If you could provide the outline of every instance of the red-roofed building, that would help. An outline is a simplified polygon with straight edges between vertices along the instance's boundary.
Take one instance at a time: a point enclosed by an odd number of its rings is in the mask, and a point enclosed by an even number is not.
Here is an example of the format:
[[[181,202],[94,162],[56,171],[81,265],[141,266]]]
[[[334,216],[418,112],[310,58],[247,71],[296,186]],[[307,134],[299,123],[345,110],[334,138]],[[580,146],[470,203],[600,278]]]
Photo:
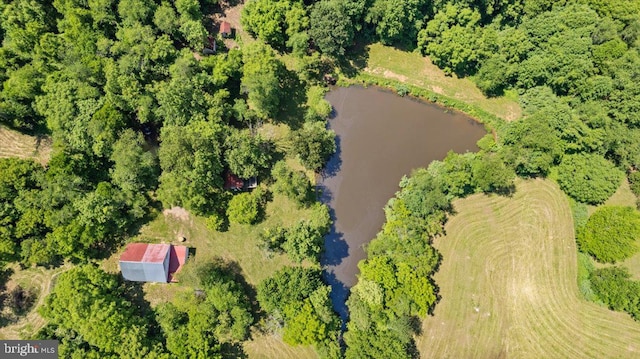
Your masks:
[[[221,21],[220,28],[219,33],[220,33],[222,37],[226,38],[231,36],[232,34],[232,29],[230,23],[223,21],[222,23]]]
[[[124,279],[132,281],[153,282],[165,282],[174,281],[174,274],[178,272],[187,260],[188,254],[188,248],[184,246],[175,246],[168,244],[158,244],[132,243],[127,245],[126,249],[121,256],[119,262],[122,274]]]
[[[237,191],[244,190],[253,189],[257,187],[257,178],[253,177],[248,179],[243,179],[229,171],[224,171],[224,189],[229,190]]]
[[[244,182],[241,178],[227,170],[224,174],[224,188],[228,190],[242,190],[244,187]]]

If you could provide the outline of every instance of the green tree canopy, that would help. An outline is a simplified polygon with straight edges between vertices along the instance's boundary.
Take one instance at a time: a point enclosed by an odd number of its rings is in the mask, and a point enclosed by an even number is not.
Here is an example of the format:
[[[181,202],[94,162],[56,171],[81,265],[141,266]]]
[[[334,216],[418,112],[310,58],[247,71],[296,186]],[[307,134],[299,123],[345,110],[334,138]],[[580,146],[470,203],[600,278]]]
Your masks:
[[[580,231],[577,238],[580,250],[593,256],[600,262],[613,263],[626,259],[636,253],[638,249],[638,240],[640,240],[640,212],[631,207],[605,206],[598,209],[590,216],[584,229]]]
[[[158,197],[165,207],[182,206],[197,213],[210,213],[216,208],[218,196],[222,189],[223,184],[222,175],[223,168],[222,157],[223,129],[219,123],[200,121],[194,121],[185,126],[164,126],[161,133],[162,142],[159,152],[159,157],[162,173],[159,179]]]
[[[171,301],[158,306],[157,311],[158,321],[166,338],[167,348],[173,356],[184,357],[221,358],[220,354],[224,353],[227,347],[247,339],[249,327],[253,322],[253,316],[251,312],[251,304],[244,288],[241,283],[241,276],[236,271],[235,264],[225,262],[218,258],[209,261],[188,263],[179,274],[180,281],[199,289],[198,291],[183,292]]]
[[[479,26],[480,14],[476,11],[460,5],[448,4],[443,11],[438,12],[434,17],[418,35],[418,46],[424,54],[429,55],[436,65],[442,68],[448,74],[455,73],[459,75],[474,73],[478,65],[487,55],[485,44],[490,42],[483,38],[488,30],[484,30]]]
[[[277,60],[273,51],[269,46],[259,42],[255,42],[246,46],[243,50],[243,60],[244,64],[243,69],[242,86],[248,97],[247,103],[252,110],[260,117],[264,119],[273,118],[278,113],[280,104],[280,94],[281,86],[279,76],[282,69],[282,64]]]
[[[558,167],[558,182],[563,190],[572,197],[578,201],[592,204],[598,204],[604,202],[616,191],[624,177],[624,173],[618,169],[610,162],[599,155],[595,154],[576,154],[574,155],[566,155]]]
[[[242,11],[241,23],[246,30],[255,37],[276,48],[283,49],[288,40],[294,38],[296,35],[301,34],[309,27],[309,20],[304,6],[301,2],[296,0],[292,1],[288,0],[281,1],[267,0],[254,0],[246,4]]]
[[[623,311],[627,312],[636,320],[640,320],[640,282],[631,280],[631,276],[626,267],[615,266],[611,267],[607,267],[594,270],[591,274],[590,279],[593,290],[599,299],[612,310]]]
[[[87,265],[73,268],[61,274],[57,279],[55,289],[46,299],[40,310],[41,314],[59,328],[58,333],[73,332],[77,334],[77,339],[63,337],[63,342],[79,339],[92,347],[97,348],[101,356],[143,357],[150,351],[153,345],[148,332],[149,323],[137,314],[132,303],[127,299],[115,275],[109,274],[94,266]]]
[[[327,55],[335,58],[344,55],[345,51],[352,43],[354,36],[354,25],[348,15],[345,2],[334,0],[321,0],[313,5],[310,16],[310,25],[309,34],[315,43],[322,52]]]
[[[272,189],[277,193],[280,193],[302,205],[309,203],[312,193],[312,188],[309,179],[305,173],[301,171],[294,171],[288,167],[285,161],[278,161],[273,167],[271,174],[275,182]]]
[[[308,169],[316,171],[321,169],[332,154],[336,151],[335,134],[333,130],[327,130],[324,122],[320,121],[305,122],[302,128],[292,133],[291,137],[292,145],[292,150],[300,159],[304,166]]]
[[[375,0],[369,9],[366,20],[375,25],[376,32],[383,44],[397,44],[410,47],[415,44],[417,34],[424,24],[427,1],[421,0],[402,1],[396,0]]]
[[[37,191],[40,187],[40,182],[44,171],[40,165],[32,161],[10,158],[0,159],[0,263],[16,259],[21,241],[39,233],[38,227],[42,226],[43,219],[37,208],[28,208],[27,202],[24,198]]]
[[[278,311],[283,312],[285,307],[290,304],[300,303],[318,288],[322,286],[321,272],[317,269],[298,267],[286,267],[273,274],[270,278],[266,279],[259,284],[257,288],[257,298],[261,306],[265,311],[270,312]]]
[[[252,193],[244,192],[233,196],[233,197],[229,202],[227,210],[227,215],[230,222],[242,224],[256,224],[260,217],[261,208],[261,197],[255,194],[259,191],[253,191]]]
[[[269,144],[262,139],[260,135],[252,135],[249,130],[239,131],[233,130],[227,137],[225,141],[225,159],[228,166],[231,171],[241,178],[248,179],[257,176],[269,167],[271,159],[271,154]]]
[[[136,193],[148,189],[152,189],[156,186],[158,169],[157,160],[152,152],[143,150],[144,140],[141,134],[130,130],[125,130],[113,146],[113,152],[110,158],[114,165],[109,172],[113,183],[118,186],[124,191],[130,193]]]

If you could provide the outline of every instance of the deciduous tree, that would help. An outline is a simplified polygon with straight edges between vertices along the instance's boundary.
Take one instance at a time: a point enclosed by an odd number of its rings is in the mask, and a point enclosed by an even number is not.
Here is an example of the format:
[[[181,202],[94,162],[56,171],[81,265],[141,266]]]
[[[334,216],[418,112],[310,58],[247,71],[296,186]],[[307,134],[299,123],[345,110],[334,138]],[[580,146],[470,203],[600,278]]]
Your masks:
[[[313,5],[310,16],[310,25],[309,34],[315,43],[322,52],[327,55],[336,58],[343,55],[348,47],[352,44],[354,33],[353,29],[354,25],[348,15],[344,2],[333,0],[321,0]]]
[[[572,197],[579,201],[591,204],[598,204],[603,202],[609,198],[618,188],[624,176],[623,172],[618,169],[610,162],[599,155],[593,154],[577,154],[573,155],[566,155],[558,167],[558,182],[563,190]]]
[[[596,210],[589,218],[584,229],[580,231],[577,238],[580,250],[593,256],[600,262],[614,263],[626,259],[638,251],[638,239],[640,239],[640,212],[631,207],[605,206]]]

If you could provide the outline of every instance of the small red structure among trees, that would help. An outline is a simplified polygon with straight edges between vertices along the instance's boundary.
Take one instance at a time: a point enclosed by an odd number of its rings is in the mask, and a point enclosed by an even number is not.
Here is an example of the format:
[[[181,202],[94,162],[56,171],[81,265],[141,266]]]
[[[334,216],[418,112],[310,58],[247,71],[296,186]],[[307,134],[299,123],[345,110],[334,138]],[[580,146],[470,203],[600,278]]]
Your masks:
[[[224,174],[224,189],[229,190],[237,191],[256,188],[257,186],[257,178],[253,177],[248,179],[243,179],[233,173],[227,170]]]
[[[222,37],[227,38],[231,36],[232,34],[232,29],[230,23],[223,21],[222,23],[221,21],[220,28],[219,33],[220,33]]]
[[[179,271],[186,261],[188,256],[188,248],[185,246],[175,246],[166,244],[129,243],[121,256],[119,262],[122,274],[125,280],[148,282],[176,282],[174,275]]]

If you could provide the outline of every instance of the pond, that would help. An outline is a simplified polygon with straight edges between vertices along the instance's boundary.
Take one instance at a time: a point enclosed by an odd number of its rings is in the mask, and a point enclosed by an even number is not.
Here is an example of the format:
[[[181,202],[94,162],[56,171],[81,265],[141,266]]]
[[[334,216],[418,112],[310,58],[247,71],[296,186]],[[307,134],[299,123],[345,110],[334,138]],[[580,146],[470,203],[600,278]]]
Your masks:
[[[322,259],[325,277],[332,286],[334,306],[342,316],[346,318],[346,308],[344,304],[349,288],[357,282],[358,262],[365,258],[364,245],[374,238],[384,222],[384,206],[399,188],[398,184],[403,175],[409,175],[413,169],[427,166],[431,161],[443,159],[450,150],[461,153],[477,150],[476,142],[487,133],[482,125],[460,113],[405,97],[374,87],[366,88],[354,86],[346,88],[335,88],[325,96],[335,111],[328,125],[336,132],[337,152],[330,160],[318,183],[322,193],[322,201],[330,206],[334,223],[331,231],[325,238],[325,253]]]

